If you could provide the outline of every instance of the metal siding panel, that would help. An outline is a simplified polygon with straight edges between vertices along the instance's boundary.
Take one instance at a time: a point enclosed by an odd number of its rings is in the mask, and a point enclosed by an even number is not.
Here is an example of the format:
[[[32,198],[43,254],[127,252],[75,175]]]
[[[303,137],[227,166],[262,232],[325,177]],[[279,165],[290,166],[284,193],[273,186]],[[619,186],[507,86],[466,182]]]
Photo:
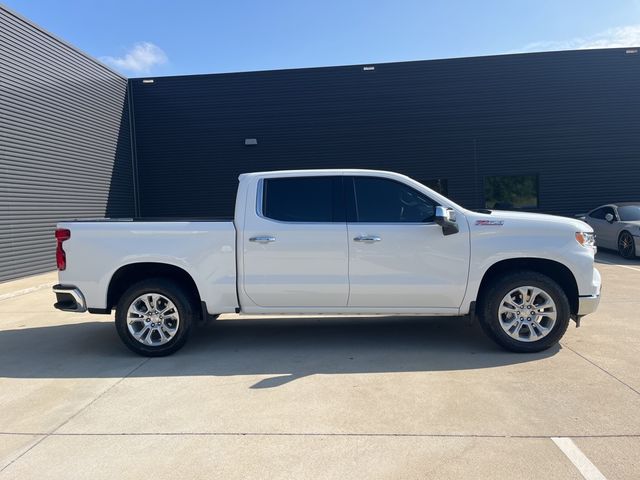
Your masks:
[[[126,79],[0,6],[0,281],[55,269],[53,230],[56,222],[76,218],[95,218],[109,216],[133,216],[133,181],[130,146]]]
[[[136,149],[142,215],[231,215],[238,174],[250,171],[295,168],[375,168],[398,171],[420,180],[447,178],[450,197],[467,207],[482,208],[484,175],[539,173],[540,211],[570,215],[611,200],[640,199],[640,134],[640,90],[635,86],[640,75],[640,55],[627,55],[624,48],[600,50],[542,53],[399,63],[377,64],[372,72],[357,66],[155,78],[153,84],[143,84],[141,78],[129,81],[135,112]],[[171,194],[156,188],[166,178],[171,178]],[[244,146],[244,138],[257,138],[257,146]]]

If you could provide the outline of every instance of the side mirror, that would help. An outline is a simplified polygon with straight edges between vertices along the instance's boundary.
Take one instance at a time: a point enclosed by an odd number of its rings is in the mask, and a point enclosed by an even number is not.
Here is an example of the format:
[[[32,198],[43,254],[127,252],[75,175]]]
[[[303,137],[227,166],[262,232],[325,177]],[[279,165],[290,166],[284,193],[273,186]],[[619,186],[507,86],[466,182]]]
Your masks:
[[[614,219],[614,217],[611,213],[607,213],[605,216],[605,220],[610,223],[613,223]]]
[[[459,227],[456,222],[455,211],[452,209],[441,206],[437,206],[434,219],[435,223],[442,227],[443,235],[449,235],[454,234],[459,232]]]

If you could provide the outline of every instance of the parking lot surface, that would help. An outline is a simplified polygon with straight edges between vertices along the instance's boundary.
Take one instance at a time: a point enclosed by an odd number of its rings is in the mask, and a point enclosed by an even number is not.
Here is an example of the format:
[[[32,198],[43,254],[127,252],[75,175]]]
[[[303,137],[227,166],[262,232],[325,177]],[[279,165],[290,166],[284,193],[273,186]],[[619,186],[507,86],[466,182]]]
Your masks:
[[[579,330],[572,323],[560,346],[539,354],[513,354],[500,349],[463,318],[380,317],[330,317],[258,318],[229,315],[198,328],[185,348],[171,357],[150,359],[133,355],[121,344],[110,317],[58,312],[52,309],[54,273],[0,285],[0,478],[137,478],[288,478],[581,478],[640,479],[640,262],[625,261],[610,253],[597,254],[604,285],[599,312],[584,318]]]

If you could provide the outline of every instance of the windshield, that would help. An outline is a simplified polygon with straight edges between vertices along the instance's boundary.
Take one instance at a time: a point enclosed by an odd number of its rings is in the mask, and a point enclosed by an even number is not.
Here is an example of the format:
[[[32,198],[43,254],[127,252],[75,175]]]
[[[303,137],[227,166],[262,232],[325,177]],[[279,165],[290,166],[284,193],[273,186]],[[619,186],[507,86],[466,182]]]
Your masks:
[[[621,221],[636,221],[640,220],[640,205],[632,205],[628,206],[622,206],[618,208],[618,211]]]

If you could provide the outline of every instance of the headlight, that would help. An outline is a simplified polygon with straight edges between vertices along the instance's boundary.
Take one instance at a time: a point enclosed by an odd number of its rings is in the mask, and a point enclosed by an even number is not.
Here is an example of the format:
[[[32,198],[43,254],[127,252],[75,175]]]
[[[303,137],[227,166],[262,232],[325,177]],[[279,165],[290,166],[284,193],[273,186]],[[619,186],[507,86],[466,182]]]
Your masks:
[[[595,234],[591,232],[576,232],[575,237],[576,241],[581,245],[588,248],[596,248],[595,243]]]

